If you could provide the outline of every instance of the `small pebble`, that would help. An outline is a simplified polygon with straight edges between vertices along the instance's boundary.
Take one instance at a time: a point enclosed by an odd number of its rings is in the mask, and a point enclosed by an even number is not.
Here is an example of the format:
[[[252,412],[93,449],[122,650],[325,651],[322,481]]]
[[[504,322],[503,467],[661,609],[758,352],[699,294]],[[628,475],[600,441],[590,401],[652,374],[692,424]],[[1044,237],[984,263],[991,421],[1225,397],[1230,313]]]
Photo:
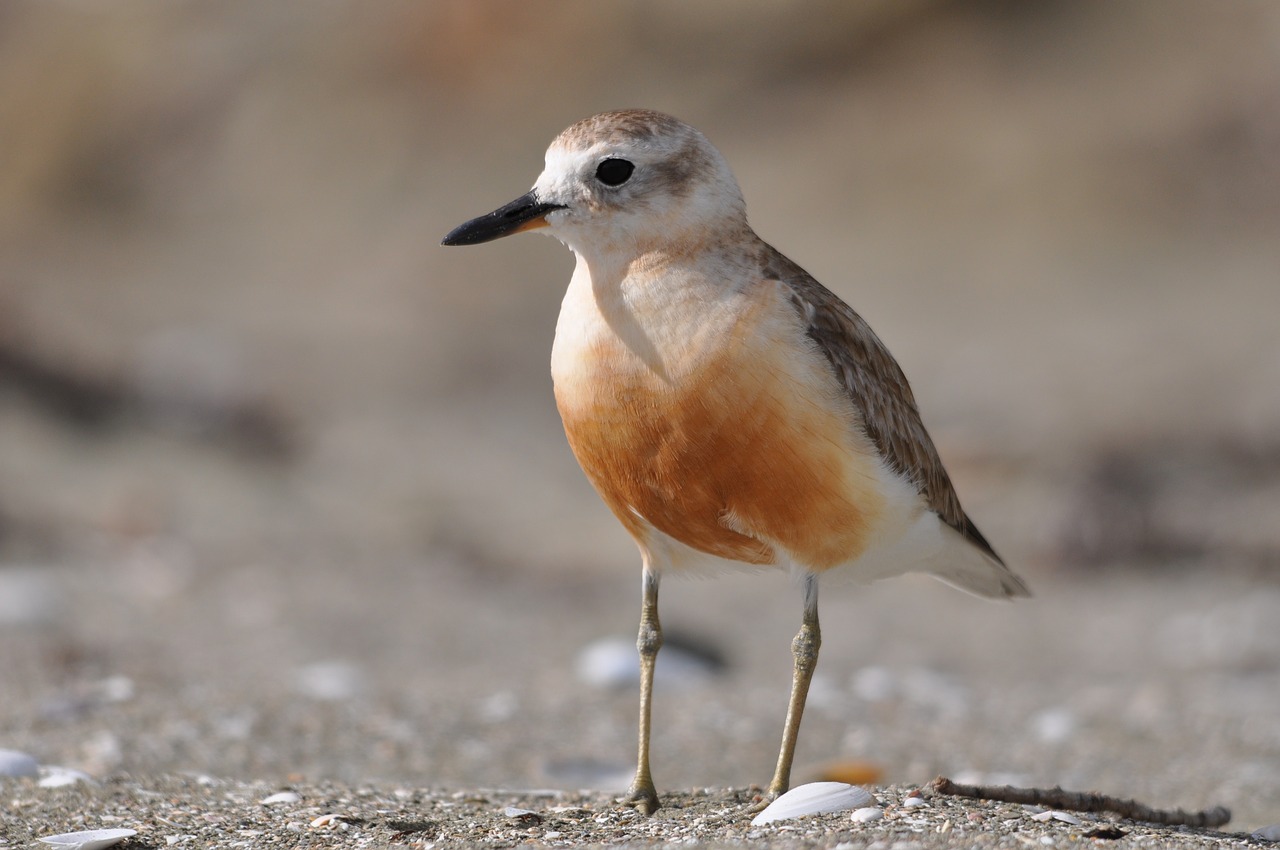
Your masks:
[[[876,821],[883,818],[883,812],[879,807],[871,806],[869,807],[864,807],[854,810],[851,815],[851,820],[856,823],[867,823]]]
[[[25,753],[13,750],[0,749],[0,777],[22,777],[37,776],[39,772],[38,763],[33,757]]]
[[[912,807],[929,806],[928,802],[923,797],[915,795],[907,797],[902,804],[905,807]]]
[[[319,701],[334,702],[349,700],[359,695],[365,689],[363,672],[353,664],[337,660],[331,660],[310,664],[296,669],[293,673],[294,688],[298,693]]]
[[[519,698],[511,691],[501,691],[492,694],[482,700],[479,705],[476,715],[485,723],[500,723],[508,721],[518,713],[520,707]]]
[[[26,626],[41,625],[55,621],[63,608],[63,599],[59,588],[48,571],[33,567],[17,567],[6,564],[0,570],[0,626]]]
[[[1271,841],[1280,841],[1280,822],[1260,828],[1251,833],[1251,837],[1262,840]]]
[[[586,683],[601,687],[621,689],[638,686],[640,681],[639,659],[634,638],[608,637],[589,644],[579,652],[576,667],[579,678]],[[662,663],[656,667],[655,679],[660,685],[671,687],[691,686],[708,681],[723,670],[724,662],[714,648],[701,645],[691,640],[667,635],[662,652]]]
[[[1035,716],[1032,722],[1032,726],[1036,736],[1041,742],[1054,744],[1066,742],[1074,733],[1078,725],[1074,714],[1069,709],[1059,707],[1047,709]]]
[[[99,702],[106,704],[116,704],[130,701],[135,697],[136,688],[132,679],[122,675],[108,677],[92,685],[93,695]]]

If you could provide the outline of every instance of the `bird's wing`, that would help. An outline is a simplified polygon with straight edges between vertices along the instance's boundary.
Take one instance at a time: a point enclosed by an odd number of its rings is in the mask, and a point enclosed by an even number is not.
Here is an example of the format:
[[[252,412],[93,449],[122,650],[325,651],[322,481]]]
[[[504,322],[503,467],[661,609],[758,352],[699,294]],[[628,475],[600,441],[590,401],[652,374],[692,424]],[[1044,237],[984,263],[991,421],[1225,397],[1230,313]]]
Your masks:
[[[925,502],[942,520],[999,563],[1004,563],[965,513],[954,488],[920,416],[907,378],[894,358],[861,316],[791,260],[770,247],[763,258],[764,274],[789,286],[791,302],[806,323],[807,333],[830,362],[841,385],[859,413],[867,434],[892,469],[915,483]]]

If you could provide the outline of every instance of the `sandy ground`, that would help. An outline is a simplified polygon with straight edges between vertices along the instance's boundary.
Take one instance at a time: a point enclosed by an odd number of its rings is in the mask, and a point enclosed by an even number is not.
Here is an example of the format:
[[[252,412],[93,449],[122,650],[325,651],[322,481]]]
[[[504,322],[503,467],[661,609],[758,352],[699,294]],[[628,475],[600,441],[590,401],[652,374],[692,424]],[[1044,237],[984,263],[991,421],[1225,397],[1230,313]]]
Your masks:
[[[628,576],[555,582],[488,576],[447,564],[410,564],[381,572],[338,563],[174,574],[172,560],[141,552],[131,558],[59,570],[45,589],[58,614],[35,628],[8,629],[3,640],[5,744],[49,764],[84,769],[105,785],[75,792],[16,785],[5,838],[59,830],[75,812],[89,826],[107,826],[136,797],[174,773],[213,778],[182,805],[244,814],[254,830],[277,822],[255,802],[270,791],[297,787],[309,801],[303,814],[335,798],[372,824],[392,798],[394,817],[440,822],[443,839],[467,841],[464,826],[477,817],[501,825],[507,792],[537,788],[622,790],[631,766],[636,692],[585,683],[575,670],[580,651],[600,637],[630,638],[637,593]],[[923,578],[836,590],[823,599],[824,648],[798,755],[797,782],[818,779],[844,761],[868,762],[882,770],[881,781],[919,787],[938,774],[980,781],[1094,790],[1163,807],[1234,809],[1230,829],[1247,831],[1277,821],[1274,790],[1280,782],[1280,687],[1273,672],[1280,659],[1280,592],[1260,592],[1247,580],[1186,577],[1158,582],[1147,576],[1036,584],[1037,598],[1018,604],[985,603]],[[780,730],[798,600],[780,576],[666,583],[664,617],[667,629],[719,650],[728,661],[720,673],[658,681],[654,759],[659,788],[683,801],[689,790],[767,783]],[[1002,840],[1004,814],[957,834],[937,833],[943,817],[910,838],[930,846]],[[743,819],[725,814],[727,792],[711,791],[716,814],[698,841],[752,841]],[[590,842],[673,840],[692,825],[672,809],[658,827],[584,837]],[[478,788],[509,789],[481,808],[439,809]],[[836,836],[860,844],[904,838],[889,821],[866,832]],[[798,845],[849,825],[830,819],[791,835]],[[156,837],[171,828],[147,815],[130,821]],[[1053,833],[1024,817],[1028,836]],[[1186,836],[1158,829],[1162,841],[1183,842]],[[603,814],[609,809],[598,794],[590,806]],[[281,833],[272,841],[301,842],[300,836]]]
[[[519,792],[480,790],[452,794],[378,785],[295,784],[296,799],[273,803],[273,786],[200,777],[155,777],[144,784],[123,778],[92,790],[60,791],[35,801],[26,787],[16,789],[20,808],[47,814],[49,822],[73,832],[85,826],[84,809],[97,810],[96,821],[139,833],[119,847],[192,846],[215,847],[508,847],[707,846],[813,848],[820,847],[916,848],[950,846],[997,848],[1076,846],[1103,831],[1113,846],[1203,848],[1238,846],[1247,839],[1187,828],[1162,829],[1084,816],[1074,823],[1054,819],[1038,823],[1028,807],[932,797],[926,806],[902,806],[909,789],[880,788],[876,804],[883,807],[883,817],[872,823],[852,823],[846,812],[754,827],[742,814],[751,793],[708,789],[672,795],[652,819],[617,807],[609,795],[547,791]],[[10,832],[9,841],[25,841],[34,834],[21,827]]]
[[[1273,2],[825,3],[811,20],[788,4],[568,3],[495,3],[242,5],[11,3],[0,18],[0,387],[0,746],[85,772],[101,784],[60,790],[0,779],[0,839],[11,845],[78,826],[133,825],[132,847],[564,842],[592,844],[763,843],[897,847],[1079,845],[1087,828],[1034,822],[1020,808],[967,803],[901,815],[902,794],[937,775],[1101,791],[1163,807],[1231,806],[1237,832],[1280,822],[1280,285],[1280,68],[1274,60],[1280,10]],[[665,109],[702,128],[733,164],[759,232],[861,311],[902,363],[968,511],[1037,595],[1014,605],[984,603],[922,578],[823,590],[823,652],[799,747],[797,780],[817,779],[846,761],[875,765],[886,819],[855,830],[838,818],[756,835],[738,801],[770,775],[781,730],[799,600],[782,576],[731,576],[663,584],[663,625],[724,665],[658,683],[653,772],[671,805],[652,823],[619,814],[609,803],[632,769],[636,690],[584,679],[580,655],[602,639],[633,640],[639,606],[637,554],[575,468],[551,401],[547,356],[571,256],[535,235],[466,250],[437,246],[446,230],[525,191],[553,134],[592,111],[635,105]],[[1123,846],[1190,846],[1229,839],[1127,825]],[[501,813],[511,803],[541,812],[544,823],[522,828]],[[289,787],[302,799],[281,809],[256,802]],[[308,825],[333,809],[349,816],[346,830]]]

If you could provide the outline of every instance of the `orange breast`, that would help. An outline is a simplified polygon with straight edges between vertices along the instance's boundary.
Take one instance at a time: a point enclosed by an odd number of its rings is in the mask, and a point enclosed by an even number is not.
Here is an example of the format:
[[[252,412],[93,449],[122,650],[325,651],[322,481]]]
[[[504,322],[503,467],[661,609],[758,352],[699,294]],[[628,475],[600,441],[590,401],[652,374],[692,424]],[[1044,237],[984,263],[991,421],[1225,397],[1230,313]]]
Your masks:
[[[735,328],[657,375],[638,361],[617,338],[598,338],[583,352],[572,382],[557,381],[557,401],[571,447],[589,479],[618,518],[643,546],[648,524],[695,550],[750,564],[776,564],[779,548],[810,569],[825,569],[856,558],[865,547],[884,504],[875,461],[818,354],[808,349],[802,333],[790,315],[771,313],[773,305],[765,304]]]

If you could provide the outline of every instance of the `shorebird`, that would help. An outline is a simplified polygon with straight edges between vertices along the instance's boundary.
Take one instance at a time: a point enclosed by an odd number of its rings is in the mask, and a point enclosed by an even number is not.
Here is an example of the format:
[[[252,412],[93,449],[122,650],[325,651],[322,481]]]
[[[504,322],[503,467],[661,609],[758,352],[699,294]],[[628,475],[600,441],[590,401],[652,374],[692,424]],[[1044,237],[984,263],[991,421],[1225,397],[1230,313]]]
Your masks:
[[[710,561],[789,570],[803,593],[801,626],[792,643],[794,671],[779,757],[765,800],[787,791],[799,728],[820,645],[818,577],[836,570],[867,581],[919,570],[983,597],[1029,596],[1023,580],[1007,567],[963,510],[898,363],[861,317],[808,273],[757,236],[748,223],[742,192],[721,153],[696,129],[668,115],[642,109],[600,113],[567,127],[548,147],[544,169],[528,193],[449,232],[443,245],[469,245],[541,228],[571,249],[577,260],[558,318],[551,362],[555,396],[569,444],[590,482],[635,541],[642,558],[642,606],[638,641],[641,681],[637,769],[627,801],[648,815],[660,807],[649,764],[653,672],[663,637],[658,614],[659,577]]]

